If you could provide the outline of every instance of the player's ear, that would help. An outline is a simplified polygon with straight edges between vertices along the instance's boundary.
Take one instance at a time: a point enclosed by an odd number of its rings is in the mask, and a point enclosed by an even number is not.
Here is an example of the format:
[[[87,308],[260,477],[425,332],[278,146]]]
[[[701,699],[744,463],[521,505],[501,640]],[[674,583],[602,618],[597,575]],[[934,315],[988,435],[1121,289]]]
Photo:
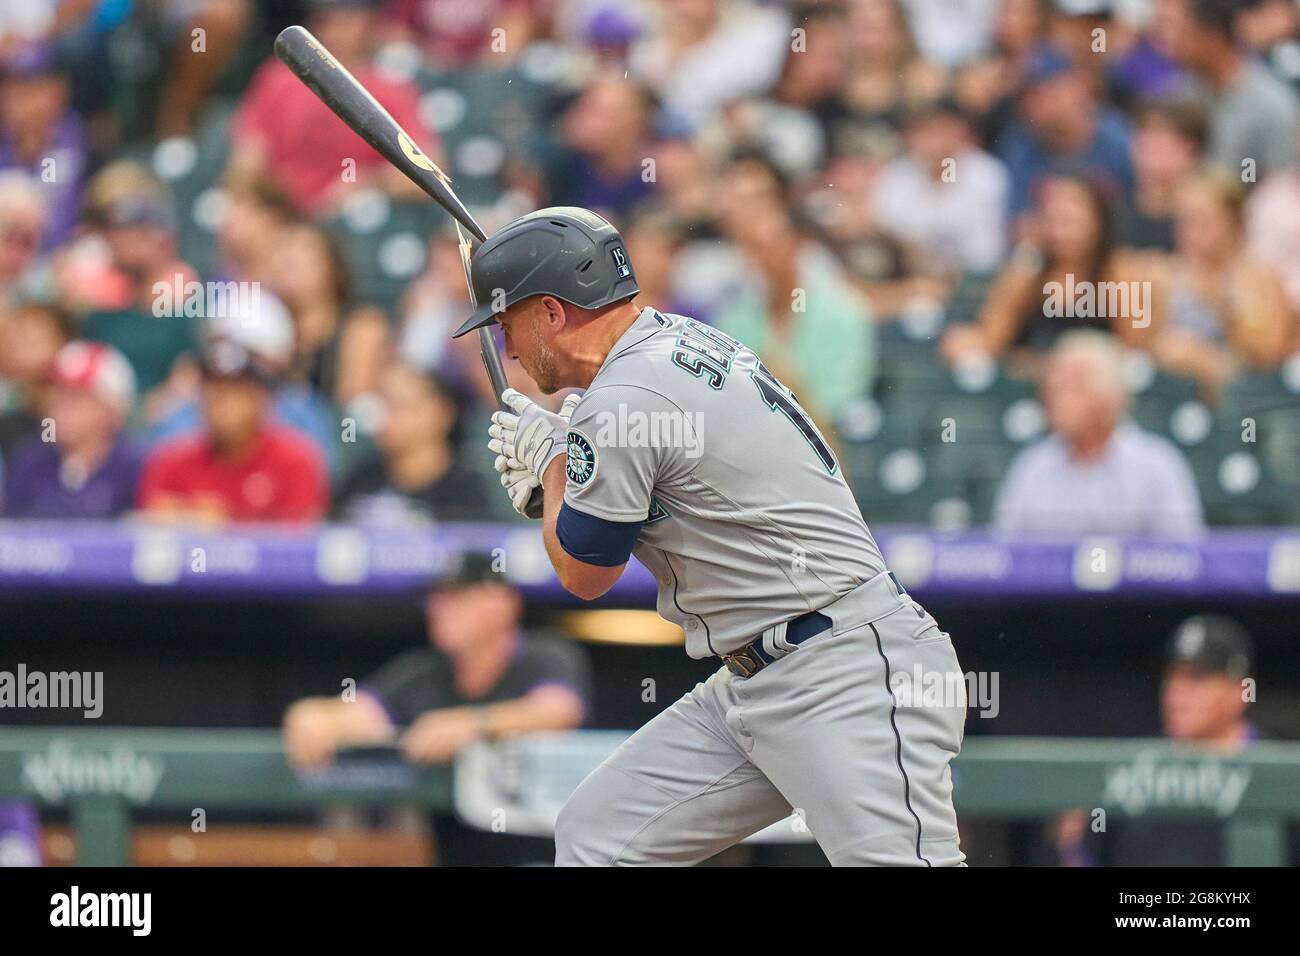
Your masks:
[[[567,323],[566,305],[563,301],[553,296],[543,296],[541,302],[543,309],[541,319],[549,334],[554,335],[562,331]]]

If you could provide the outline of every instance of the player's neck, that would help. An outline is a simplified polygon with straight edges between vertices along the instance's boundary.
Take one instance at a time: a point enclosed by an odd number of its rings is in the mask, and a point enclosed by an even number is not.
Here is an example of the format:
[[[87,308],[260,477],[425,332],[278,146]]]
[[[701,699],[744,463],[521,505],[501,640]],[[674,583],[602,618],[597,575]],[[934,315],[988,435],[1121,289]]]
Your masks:
[[[582,327],[578,334],[579,340],[572,351],[574,372],[572,387],[587,389],[601,368],[613,347],[639,317],[641,310],[629,303],[625,304]]]

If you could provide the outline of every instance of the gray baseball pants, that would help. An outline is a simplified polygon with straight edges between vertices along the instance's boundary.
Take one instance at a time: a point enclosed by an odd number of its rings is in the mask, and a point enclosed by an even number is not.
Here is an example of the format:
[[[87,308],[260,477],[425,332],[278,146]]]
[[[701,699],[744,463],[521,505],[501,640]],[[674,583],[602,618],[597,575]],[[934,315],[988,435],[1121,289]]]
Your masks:
[[[689,865],[705,859],[797,811],[796,825],[805,824],[834,865],[962,866],[949,763],[959,752],[964,732],[967,693],[952,642],[930,615],[882,573],[822,610],[835,625],[794,648],[783,642],[785,624],[763,633],[765,650],[783,656],[746,680],[722,668],[634,734],[581,784],[560,812],[556,827],[557,865]]]

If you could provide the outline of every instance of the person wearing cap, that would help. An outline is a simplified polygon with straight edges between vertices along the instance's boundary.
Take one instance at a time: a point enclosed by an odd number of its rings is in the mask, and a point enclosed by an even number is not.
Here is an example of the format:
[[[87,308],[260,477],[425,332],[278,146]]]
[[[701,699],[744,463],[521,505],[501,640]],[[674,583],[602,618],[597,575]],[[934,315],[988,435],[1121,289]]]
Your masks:
[[[27,439],[6,464],[6,478],[3,493],[3,515],[12,518],[56,518],[103,519],[119,517],[132,508],[144,452],[122,432],[135,400],[134,376],[125,357],[107,345],[76,340],[61,348],[55,361],[46,412],[48,421],[41,435]]]
[[[1186,619],[1174,631],[1167,644],[1160,686],[1160,713],[1163,736],[1173,741],[1226,756],[1240,752],[1261,736],[1247,714],[1255,677],[1253,641],[1244,627],[1230,617],[1208,613]],[[1223,824],[1205,818],[1182,820],[1163,818],[1110,819],[1104,832],[1092,832],[1082,811],[1073,811],[1057,822],[1056,847],[1064,866],[1224,866]]]
[[[0,169],[22,169],[39,179],[48,191],[48,213],[42,247],[48,250],[70,238],[77,221],[88,168],[88,141],[82,120],[70,107],[70,83],[52,45],[34,42],[21,44],[9,51],[0,62]]]
[[[137,498],[140,508],[156,516],[185,520],[301,523],[321,520],[328,507],[327,475],[322,455],[304,434],[275,420],[272,412],[274,391],[280,368],[247,342],[219,332],[209,337],[201,353],[200,409],[203,423],[198,433],[164,442],[147,459]]]
[[[143,413],[150,422],[162,414],[177,388],[172,376],[178,372],[178,360],[196,348],[199,322],[185,310],[185,287],[198,279],[196,271],[180,255],[177,219],[166,187],[146,170],[138,168],[138,180],[107,198],[95,212],[94,225],[98,227],[108,250],[112,280],[121,285],[121,295],[112,306],[91,307],[81,324],[84,337],[115,346],[127,358],[136,374]]]
[[[305,436],[333,469],[338,451],[338,414],[326,398],[307,382],[295,380],[291,373],[297,337],[294,320],[282,301],[262,285],[243,300],[234,299],[202,320],[200,337],[204,343],[223,338],[235,342],[255,357],[271,392],[271,416],[277,422]],[[147,436],[150,443],[155,444],[201,429],[203,422],[200,388],[187,382],[188,390],[176,389],[174,400],[162,416],[151,421]],[[188,374],[178,373],[177,378],[188,379]],[[188,371],[188,361],[179,366]]]
[[[283,724],[285,753],[293,766],[310,771],[330,764],[339,751],[352,747],[395,745],[407,760],[417,763],[447,763],[469,743],[538,732],[568,730],[581,726],[588,716],[591,678],[585,654],[570,640],[554,633],[527,633],[522,627],[523,599],[485,555],[471,553],[461,556],[432,586],[422,603],[428,644],[399,654],[361,682],[354,696],[308,697],[287,708]],[[550,841],[526,840],[472,831],[447,814],[433,818],[440,860],[445,865],[548,861],[555,853]]]
[[[1019,102],[1020,117],[1000,137],[995,146],[1010,175],[1009,211],[1014,219],[1029,212],[1039,183],[1054,172],[1084,176],[1108,191],[1115,203],[1132,192],[1133,175],[1129,151],[1129,130],[1123,117],[1110,107],[1099,103],[1085,73],[1056,47],[1044,44],[1034,53],[1024,71]]]

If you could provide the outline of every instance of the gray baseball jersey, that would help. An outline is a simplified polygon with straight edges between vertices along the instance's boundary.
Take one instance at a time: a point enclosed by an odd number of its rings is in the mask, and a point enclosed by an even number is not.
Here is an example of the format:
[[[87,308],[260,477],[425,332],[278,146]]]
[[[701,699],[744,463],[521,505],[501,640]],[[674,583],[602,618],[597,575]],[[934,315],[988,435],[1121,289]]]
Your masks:
[[[568,438],[567,489],[557,528],[560,544],[573,556],[592,564],[618,566],[632,553],[657,577],[659,614],[684,628],[688,654],[697,658],[734,651],[774,625],[824,607],[884,570],[884,562],[827,442],[790,391],[772,376],[752,350],[699,321],[646,308],[611,350],[573,414]]]

